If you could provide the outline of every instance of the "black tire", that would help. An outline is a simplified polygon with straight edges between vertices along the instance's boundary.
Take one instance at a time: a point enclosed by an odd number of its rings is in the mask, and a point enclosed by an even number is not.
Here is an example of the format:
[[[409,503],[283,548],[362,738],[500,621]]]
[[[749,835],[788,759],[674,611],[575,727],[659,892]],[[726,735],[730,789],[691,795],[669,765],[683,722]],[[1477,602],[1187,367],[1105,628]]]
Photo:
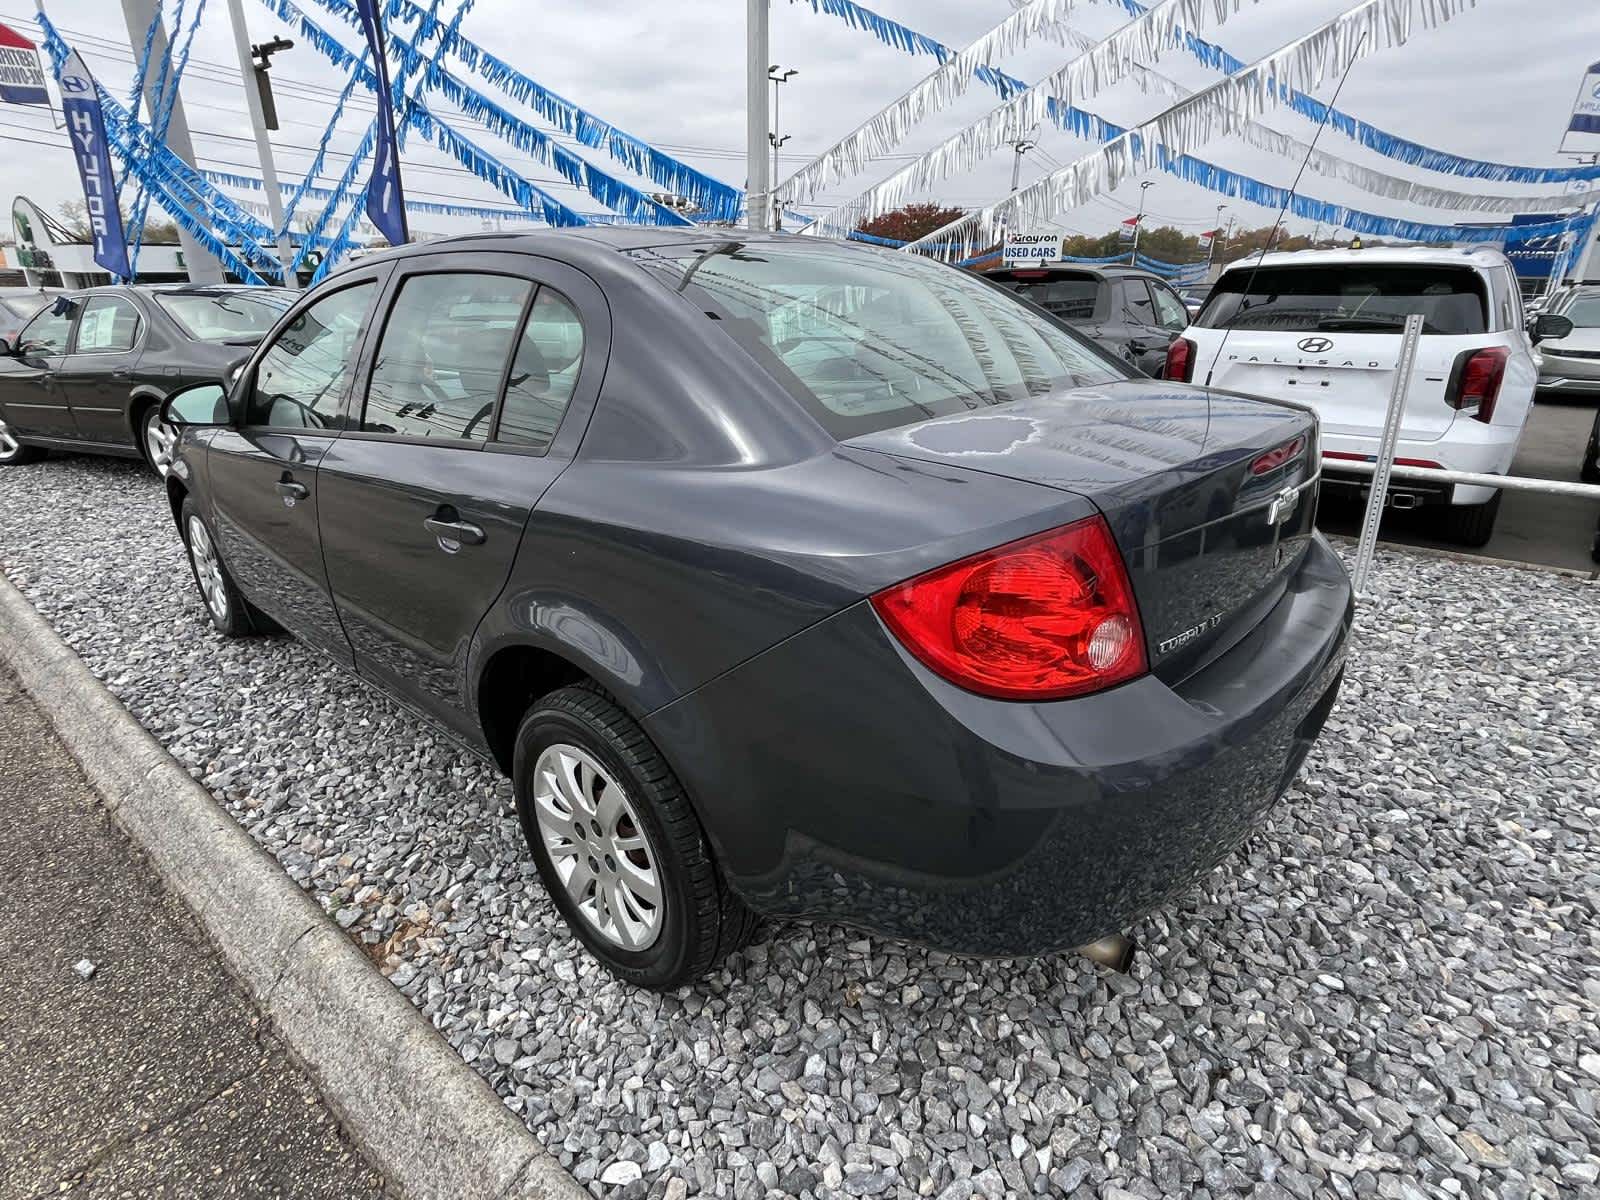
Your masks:
[[[1453,505],[1440,509],[1435,532],[1443,539],[1470,548],[1480,548],[1488,543],[1493,533],[1503,493],[1498,490],[1489,502],[1475,505]]]
[[[215,628],[226,637],[235,638],[250,636],[257,632],[250,607],[236,587],[218,549],[214,532],[198,511],[191,498],[185,497],[181,508],[180,528],[193,578],[199,591],[202,605]],[[197,538],[203,534],[212,561],[207,564],[205,551],[197,551]],[[214,563],[214,577],[211,569]]]
[[[1590,434],[1580,472],[1581,481],[1600,485],[1600,412],[1597,412],[1595,422]]]
[[[678,779],[643,730],[610,697],[585,685],[561,688],[537,701],[521,722],[514,748],[513,778],[517,809],[524,833],[547,891],[571,929],[599,962],[624,982],[649,989],[670,990],[700,978],[727,954],[749,942],[758,920],[728,889],[714,861],[705,834]],[[645,852],[659,882],[662,901],[654,941],[640,950],[629,950],[607,936],[581,908],[559,874],[535,813],[535,769],[542,753],[558,744],[582,750],[615,778],[645,840]]]

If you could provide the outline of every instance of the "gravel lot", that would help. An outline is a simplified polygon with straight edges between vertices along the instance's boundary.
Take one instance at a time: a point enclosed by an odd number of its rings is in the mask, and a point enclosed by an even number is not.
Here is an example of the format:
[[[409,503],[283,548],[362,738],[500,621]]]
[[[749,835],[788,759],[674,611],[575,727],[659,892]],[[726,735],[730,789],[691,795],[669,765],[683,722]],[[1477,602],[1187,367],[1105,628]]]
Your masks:
[[[1180,904],[1133,931],[1147,950],[1130,977],[1113,977],[1072,956],[1025,962],[967,962],[829,927],[784,923],[701,987],[664,999],[613,984],[567,936],[524,854],[504,780],[287,638],[227,644],[205,624],[155,479],[133,464],[81,457],[0,471],[0,565],[133,712],[357,939],[569,1169],[598,1196],[1140,1196],[1594,1196],[1600,1176],[1600,844],[1600,586],[1568,578],[1384,553],[1377,594],[1364,606],[1343,698],[1305,772],[1263,833]]]

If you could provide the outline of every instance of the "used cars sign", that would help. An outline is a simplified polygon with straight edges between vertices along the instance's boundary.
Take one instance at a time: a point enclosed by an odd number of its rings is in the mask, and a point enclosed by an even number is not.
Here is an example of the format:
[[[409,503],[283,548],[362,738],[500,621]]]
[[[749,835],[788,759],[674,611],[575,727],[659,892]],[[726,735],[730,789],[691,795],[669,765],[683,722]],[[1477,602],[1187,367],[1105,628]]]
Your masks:
[[[1061,261],[1062,256],[1064,235],[1060,233],[1020,233],[1007,237],[1004,245],[1003,256],[1006,265],[1021,265]]]

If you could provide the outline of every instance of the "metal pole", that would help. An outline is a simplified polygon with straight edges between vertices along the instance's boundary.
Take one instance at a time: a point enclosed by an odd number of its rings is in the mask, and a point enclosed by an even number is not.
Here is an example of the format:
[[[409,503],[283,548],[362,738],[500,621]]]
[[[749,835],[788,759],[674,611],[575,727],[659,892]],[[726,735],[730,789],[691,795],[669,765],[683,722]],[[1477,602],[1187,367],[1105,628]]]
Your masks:
[[[234,33],[242,83],[254,132],[269,216],[274,230],[280,230],[277,240],[278,256],[283,269],[284,286],[298,288],[298,280],[291,269],[294,257],[287,231],[282,229],[284,224],[282,197],[269,138],[241,0],[227,0]]]
[[[189,279],[199,283],[220,283],[225,279],[221,263],[180,226],[178,235]],[[177,86],[172,85],[171,113],[164,141],[167,148],[192,168],[196,167],[194,149]],[[146,35],[156,11],[158,0],[123,0],[124,17],[135,61],[142,54]],[[160,98],[156,92],[159,70],[147,71],[145,86],[147,121],[158,111]],[[160,61],[170,53],[164,26],[158,22],[151,48],[152,61]],[[39,8],[43,12],[43,2],[39,0]]]
[[[768,71],[770,63],[769,0],[747,0],[747,227],[757,231],[767,229],[773,183],[769,174],[768,137],[769,130],[767,97]]]
[[[1405,406],[1424,322],[1422,314],[1414,313],[1406,318],[1394,382],[1380,442],[1353,572],[1353,585],[1358,596],[1363,595],[1373,558]]]

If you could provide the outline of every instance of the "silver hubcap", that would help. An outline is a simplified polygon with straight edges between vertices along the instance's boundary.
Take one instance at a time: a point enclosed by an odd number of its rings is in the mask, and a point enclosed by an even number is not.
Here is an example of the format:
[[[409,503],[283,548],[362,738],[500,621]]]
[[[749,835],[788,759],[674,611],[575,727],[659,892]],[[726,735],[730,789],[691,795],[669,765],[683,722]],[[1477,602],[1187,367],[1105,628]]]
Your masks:
[[[10,458],[20,449],[20,445],[10,434],[8,428],[4,422],[0,420],[0,459]]]
[[[163,479],[170,473],[173,452],[176,442],[176,432],[162,422],[154,411],[145,421],[144,432],[146,451],[152,466]]]
[[[539,831],[560,880],[585,920],[606,939],[625,950],[639,951],[651,946],[659,935],[662,919],[662,892],[651,849],[636,814],[623,789],[591,755],[576,746],[558,743],[542,751],[534,769],[534,808]]]
[[[208,607],[219,621],[227,621],[229,610],[226,588],[220,562],[207,530],[198,517],[191,516],[188,525],[190,554],[193,562],[196,576]]]

